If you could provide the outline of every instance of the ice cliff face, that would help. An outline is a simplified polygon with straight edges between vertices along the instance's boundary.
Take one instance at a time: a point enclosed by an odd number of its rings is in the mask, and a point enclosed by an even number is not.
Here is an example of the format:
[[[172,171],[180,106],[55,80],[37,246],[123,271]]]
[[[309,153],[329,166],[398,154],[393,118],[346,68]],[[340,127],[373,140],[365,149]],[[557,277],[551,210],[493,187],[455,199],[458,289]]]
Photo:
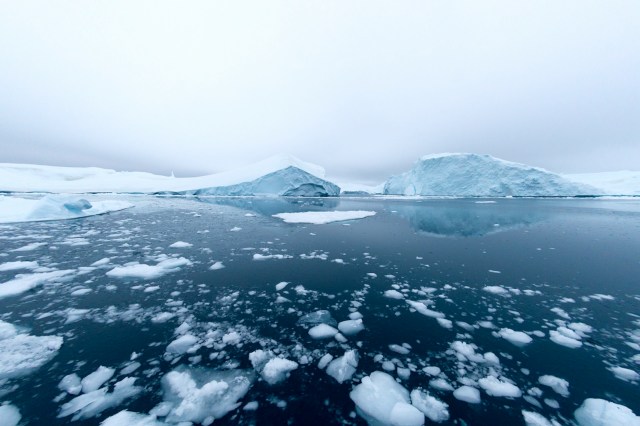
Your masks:
[[[268,174],[251,181],[239,183],[234,185],[203,188],[193,190],[183,191],[180,193],[190,195],[241,196],[266,195],[291,196],[316,197],[339,196],[341,190],[337,185],[317,177],[297,167],[291,166]]]
[[[440,154],[422,157],[411,170],[388,179],[384,187],[384,194],[397,195],[453,196],[472,197],[476,196],[487,197],[521,196],[564,196],[593,195],[601,192],[590,186],[569,181],[561,176],[544,170],[517,163],[508,162],[488,155],[468,154]]]

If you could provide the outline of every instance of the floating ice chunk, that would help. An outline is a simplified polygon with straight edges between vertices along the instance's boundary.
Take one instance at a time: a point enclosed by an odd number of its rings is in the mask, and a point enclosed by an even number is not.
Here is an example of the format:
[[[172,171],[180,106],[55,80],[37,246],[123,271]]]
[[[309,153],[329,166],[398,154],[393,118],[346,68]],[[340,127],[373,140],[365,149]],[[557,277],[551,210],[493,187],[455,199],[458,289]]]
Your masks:
[[[281,282],[275,285],[275,287],[276,291],[280,291],[284,289],[289,283],[287,282]]]
[[[166,348],[166,352],[177,355],[181,355],[187,352],[192,346],[198,342],[198,338],[191,334],[186,334],[179,337],[170,343]]]
[[[168,246],[171,248],[188,248],[193,246],[193,244],[186,242],[182,241],[179,241],[175,242]]]
[[[253,260],[258,261],[272,259],[276,259],[280,260],[285,259],[290,259],[294,257],[290,255],[277,254],[269,255],[263,255],[261,254],[257,253],[253,255]]]
[[[454,390],[453,395],[455,398],[461,401],[473,404],[479,404],[481,401],[480,393],[478,389],[465,385]]]
[[[124,375],[128,375],[135,371],[139,368],[141,367],[141,363],[137,362],[132,362],[127,365],[121,369],[119,374]]]
[[[573,414],[579,426],[640,426],[640,417],[635,415],[630,409],[622,405],[617,404],[603,399],[588,398],[583,403]]]
[[[308,211],[310,212],[282,213],[273,215],[273,217],[279,218],[288,223],[326,224],[331,222],[351,220],[360,219],[375,215],[377,213],[373,211],[328,211],[320,212]]]
[[[404,299],[404,295],[400,292],[396,290],[388,290],[384,292],[384,296],[388,298],[401,300],[399,299]]]
[[[440,378],[436,378],[438,379],[434,379],[429,382],[429,386],[433,387],[435,389],[442,391],[447,391],[449,392],[454,390],[453,386],[444,379]]]
[[[91,266],[93,267],[102,266],[106,265],[110,263],[111,259],[107,257],[106,257],[92,263]]]
[[[325,354],[319,361],[318,364],[318,368],[323,369],[333,360],[333,355],[329,354]]]
[[[55,356],[62,345],[64,339],[59,336],[33,336],[26,334],[19,334],[16,328],[10,324],[0,321],[0,380],[8,378],[18,377],[29,373],[43,365]]]
[[[407,348],[406,347],[395,344],[391,344],[388,346],[391,351],[392,351],[402,355],[406,355],[410,353],[410,350]]]
[[[253,373],[242,370],[234,370],[220,371],[179,367],[165,375],[162,380],[165,402],[170,403],[166,421],[172,423],[187,422],[209,424],[215,419],[221,418],[241,405],[239,401],[246,395],[253,382]]]
[[[277,357],[269,360],[265,365],[261,372],[261,376],[268,384],[273,385],[283,381],[288,378],[291,371],[297,369],[299,363],[286,359]]]
[[[81,383],[82,387],[82,393],[88,393],[94,391],[98,389],[106,382],[114,376],[115,369],[102,366],[99,366],[97,370],[91,373],[82,379]]]
[[[189,266],[193,263],[184,257],[180,257],[178,258],[168,258],[159,262],[155,265],[151,265],[136,263],[123,266],[118,266],[106,273],[107,276],[126,279],[156,279],[167,274],[179,271],[181,266]]]
[[[5,405],[0,405],[0,424],[4,426],[17,426],[19,423],[22,417],[19,411],[16,407],[12,405],[7,404]]]
[[[166,425],[166,423],[158,421],[155,416],[137,413],[125,410],[123,410],[105,419],[100,425],[103,426],[159,426]]]
[[[518,398],[522,396],[522,392],[518,387],[511,383],[505,380],[501,380],[493,376],[488,376],[481,379],[477,382],[485,391],[489,396],[499,397]]]
[[[15,252],[22,252],[35,250],[39,248],[47,245],[47,243],[45,242],[34,242],[10,251]]]
[[[560,332],[555,330],[549,331],[550,338],[554,343],[570,348],[578,348],[582,346],[582,341],[569,337],[564,334]]]
[[[508,295],[509,291],[505,288],[501,286],[486,286],[482,289],[486,292],[487,292],[498,295]]]
[[[241,341],[241,337],[239,333],[235,331],[232,331],[222,336],[222,342],[225,344],[229,344],[234,345],[240,342]]]
[[[113,392],[108,392],[106,387],[87,393],[78,396],[66,403],[62,405],[58,417],[61,418],[73,415],[72,420],[75,421],[95,417],[105,410],[116,406],[126,399],[133,397],[141,392],[142,388],[134,385],[136,378],[126,377],[114,385]]]
[[[257,401],[251,401],[246,404],[245,405],[243,408],[244,411],[253,411],[257,410],[259,406],[259,402]]]
[[[608,301],[616,299],[613,296],[604,294],[596,294],[588,296],[590,299],[603,301],[604,300],[608,300]]]
[[[3,272],[24,269],[31,269],[29,270],[35,269],[39,267],[38,263],[34,261],[15,261],[11,262],[7,262],[0,264],[0,272]]]
[[[351,391],[350,397],[356,405],[358,413],[370,424],[389,425],[414,425],[418,426],[424,424],[424,416],[421,411],[410,404],[409,392],[399,384],[387,373],[376,371],[369,376],[365,376],[360,384]]]
[[[242,228],[240,227],[234,227],[229,230],[231,232],[237,232],[242,230]]]
[[[65,376],[59,383],[58,386],[59,389],[73,395],[77,395],[82,391],[82,386],[80,378],[77,374],[73,373]]]
[[[433,318],[443,318],[446,316],[442,313],[428,309],[424,303],[407,300],[405,301],[414,309],[421,314]]]
[[[58,270],[54,271],[29,274],[18,274],[14,279],[0,284],[0,299],[6,297],[18,295],[37,287],[45,283],[50,282],[55,283],[67,278],[71,274],[75,272],[75,270]]]
[[[567,327],[583,337],[587,334],[592,332],[593,328],[590,326],[586,324],[582,323],[570,323]]]
[[[517,331],[507,328],[502,328],[498,333],[500,337],[504,338],[504,339],[517,346],[523,346],[532,342],[532,338],[524,332]]]
[[[175,314],[174,314],[170,312],[160,312],[151,318],[152,323],[163,323],[175,317]]]
[[[336,321],[331,315],[329,311],[325,310],[319,310],[302,316],[298,321],[298,325],[310,325],[327,324],[333,326],[337,325]]]
[[[566,311],[558,307],[557,307],[550,309],[550,310],[555,313],[559,316],[565,319],[570,319],[570,317]]]
[[[209,268],[209,270],[217,270],[225,268],[225,265],[220,261],[215,261]]]
[[[345,352],[343,356],[335,359],[329,363],[326,372],[337,381],[342,384],[345,380],[350,380],[355,372],[358,365],[358,356],[356,350],[350,350]]]
[[[339,331],[344,335],[349,336],[354,335],[364,330],[364,327],[362,319],[358,319],[356,320],[346,320],[339,323],[338,326]]]
[[[337,329],[326,324],[320,324],[313,327],[307,332],[311,337],[315,339],[319,339],[332,338],[338,333]]]
[[[436,318],[438,324],[444,328],[449,329],[453,328],[453,322],[450,320],[443,318]]]
[[[434,376],[433,377],[437,376],[441,373],[441,369],[439,367],[433,366],[427,366],[422,369],[424,372],[430,376]]]
[[[640,374],[633,370],[626,368],[617,366],[608,369],[615,375],[616,378],[626,381],[633,382],[640,380]]]
[[[564,397],[568,397],[570,393],[568,389],[569,388],[569,384],[567,380],[550,375],[544,375],[538,378],[539,383],[545,386],[551,387],[554,391]]]
[[[411,392],[410,396],[412,405],[422,412],[427,418],[436,423],[443,422],[449,419],[448,404],[445,403],[423,391],[416,389]]]
[[[521,412],[523,416],[526,426],[560,426],[558,422],[553,421],[551,422],[541,415],[535,412],[523,410]]]

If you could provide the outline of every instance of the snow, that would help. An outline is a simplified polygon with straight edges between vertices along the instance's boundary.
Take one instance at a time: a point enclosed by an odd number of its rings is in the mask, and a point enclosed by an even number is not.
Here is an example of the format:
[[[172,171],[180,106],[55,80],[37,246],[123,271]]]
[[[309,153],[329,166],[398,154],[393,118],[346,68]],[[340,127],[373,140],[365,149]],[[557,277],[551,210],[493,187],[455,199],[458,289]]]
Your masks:
[[[134,206],[127,202],[119,200],[103,200],[90,202],[83,198],[77,196],[65,195],[48,195],[39,199],[28,199],[9,196],[0,196],[0,223],[6,223],[40,221],[58,220],[71,219],[103,214],[129,208]]]
[[[507,381],[499,379],[493,376],[488,376],[477,381],[482,389],[484,389],[487,394],[491,396],[498,397],[518,398],[523,395],[518,387]]]
[[[636,416],[630,409],[622,405],[617,404],[603,399],[588,398],[583,403],[573,414],[579,426],[640,426],[640,417]]]
[[[414,196],[412,195],[433,196],[472,196],[494,197],[517,196],[561,196],[592,195],[601,192],[587,185],[576,183],[561,176],[542,169],[516,163],[509,162],[486,155],[462,153],[426,155],[420,159],[412,169],[400,175],[390,177],[384,184],[384,194]]]
[[[636,171],[625,171],[620,171],[593,173],[571,174],[565,174],[562,176],[571,181],[578,183],[592,186],[602,190],[600,194],[617,195],[640,195],[640,172]]]
[[[231,370],[221,371],[205,369],[179,367],[165,375],[162,380],[165,402],[169,404],[166,421],[171,423],[186,422],[209,424],[215,419],[221,418],[241,405],[240,401],[249,390],[253,382],[253,373],[242,370]]]
[[[5,405],[0,405],[0,425],[7,426],[17,426],[19,423],[22,417],[19,411],[16,407],[12,405],[7,404]]]
[[[329,363],[326,371],[328,375],[332,377],[340,383],[350,380],[354,374],[358,365],[358,356],[356,350],[349,350],[344,353],[344,355],[333,360]]]
[[[157,421],[155,416],[142,414],[124,410],[123,410],[105,419],[100,425],[103,426],[160,426],[165,425],[165,423]]]
[[[347,320],[343,321],[338,324],[338,328],[341,333],[346,336],[351,336],[356,334],[364,330],[364,327],[362,319],[355,320]]]
[[[370,424],[406,426],[424,425],[424,416],[422,412],[411,404],[409,392],[401,385],[396,382],[389,374],[380,371],[376,371],[362,379],[361,383],[351,391],[350,397],[356,405],[358,413]]]
[[[308,333],[312,338],[317,339],[322,339],[331,338],[335,336],[339,331],[335,328],[326,324],[320,324],[309,329]]]
[[[360,210],[356,211],[314,211],[290,213],[279,213],[272,216],[281,219],[285,222],[290,223],[325,224],[333,222],[350,220],[361,219],[375,215],[377,213],[373,211],[363,211]]]
[[[180,257],[178,258],[168,258],[161,261],[154,265],[141,264],[136,262],[122,266],[118,266],[107,272],[106,275],[111,277],[127,279],[155,279],[167,274],[177,272],[181,266],[189,266],[193,263],[184,257]]]
[[[0,299],[7,297],[18,295],[37,287],[45,283],[51,282],[54,283],[66,278],[71,274],[75,272],[75,270],[55,270],[57,271],[44,272],[29,274],[18,274],[14,279],[0,284]]]
[[[0,164],[0,191],[25,192],[80,193],[96,192],[135,193],[170,193],[192,195],[278,195],[339,196],[340,188],[324,179],[324,168],[308,163],[288,155],[277,155],[251,165],[211,175],[189,178],[179,178],[163,176],[140,172],[118,172],[110,169],[61,167],[20,164]]]
[[[143,388],[134,385],[136,378],[126,377],[115,384],[112,392],[108,392],[106,387],[82,394],[62,405],[58,417],[61,418],[73,415],[72,420],[75,421],[94,417],[106,410],[119,405],[125,400],[133,397],[139,394]]]
[[[34,336],[19,332],[12,324],[0,320],[0,380],[22,376],[30,373],[43,365],[52,359],[57,353],[63,343],[63,338],[58,336]]]
[[[438,423],[447,421],[449,418],[448,404],[445,403],[430,395],[426,392],[416,389],[411,392],[410,396],[412,405],[422,412],[424,415],[432,421]]]
[[[568,397],[570,393],[568,389],[570,384],[565,379],[559,378],[555,376],[549,375],[544,375],[538,378],[539,383],[543,385],[551,388],[557,393],[564,397]]]
[[[481,402],[480,393],[478,389],[465,385],[454,390],[453,395],[455,398],[461,401],[473,404],[478,404]]]
[[[503,328],[498,332],[499,336],[503,338],[513,344],[517,346],[523,346],[532,342],[532,338],[524,332],[517,331],[507,328]]]
[[[115,372],[115,369],[101,366],[96,370],[82,379],[81,383],[82,387],[82,392],[87,393],[92,392],[100,388],[106,382],[112,378]]]

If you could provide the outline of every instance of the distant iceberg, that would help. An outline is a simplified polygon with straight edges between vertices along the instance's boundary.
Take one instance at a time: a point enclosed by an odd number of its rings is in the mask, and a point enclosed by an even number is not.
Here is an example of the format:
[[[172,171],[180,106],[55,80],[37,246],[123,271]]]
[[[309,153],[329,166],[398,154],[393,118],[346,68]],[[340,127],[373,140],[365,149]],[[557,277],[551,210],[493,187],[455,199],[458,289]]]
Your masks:
[[[614,195],[640,195],[640,171],[625,171],[604,172],[596,173],[568,174],[562,176],[573,182],[589,185],[602,189],[603,194]]]
[[[241,196],[264,195],[293,196],[338,196],[341,190],[338,186],[324,179],[325,172],[322,167],[302,161],[292,156],[278,155],[245,167],[206,176],[187,178],[178,178],[141,172],[119,172],[114,170],[97,168],[60,167],[4,163],[0,165],[0,191],[17,192],[85,193],[134,193],[155,194]]]
[[[602,194],[602,191],[591,186],[571,181],[557,174],[538,168],[506,161],[487,155],[460,153],[462,154],[436,154],[422,157],[411,170],[388,179],[384,187],[384,194],[393,195],[447,196],[470,197],[541,196],[573,196]]]

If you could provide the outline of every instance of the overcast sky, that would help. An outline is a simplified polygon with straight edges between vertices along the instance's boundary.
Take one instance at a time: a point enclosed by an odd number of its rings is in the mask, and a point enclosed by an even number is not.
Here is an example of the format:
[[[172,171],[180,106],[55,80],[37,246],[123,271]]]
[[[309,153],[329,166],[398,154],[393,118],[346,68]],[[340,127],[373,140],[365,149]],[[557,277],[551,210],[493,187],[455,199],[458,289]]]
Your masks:
[[[324,166],[331,177],[373,184],[410,167],[420,155],[441,152],[480,152],[565,173],[640,168],[640,0],[564,1],[416,1],[390,0],[254,1],[38,1],[0,1],[0,161],[139,170],[182,176],[210,173],[243,165],[279,153],[288,153]]]

